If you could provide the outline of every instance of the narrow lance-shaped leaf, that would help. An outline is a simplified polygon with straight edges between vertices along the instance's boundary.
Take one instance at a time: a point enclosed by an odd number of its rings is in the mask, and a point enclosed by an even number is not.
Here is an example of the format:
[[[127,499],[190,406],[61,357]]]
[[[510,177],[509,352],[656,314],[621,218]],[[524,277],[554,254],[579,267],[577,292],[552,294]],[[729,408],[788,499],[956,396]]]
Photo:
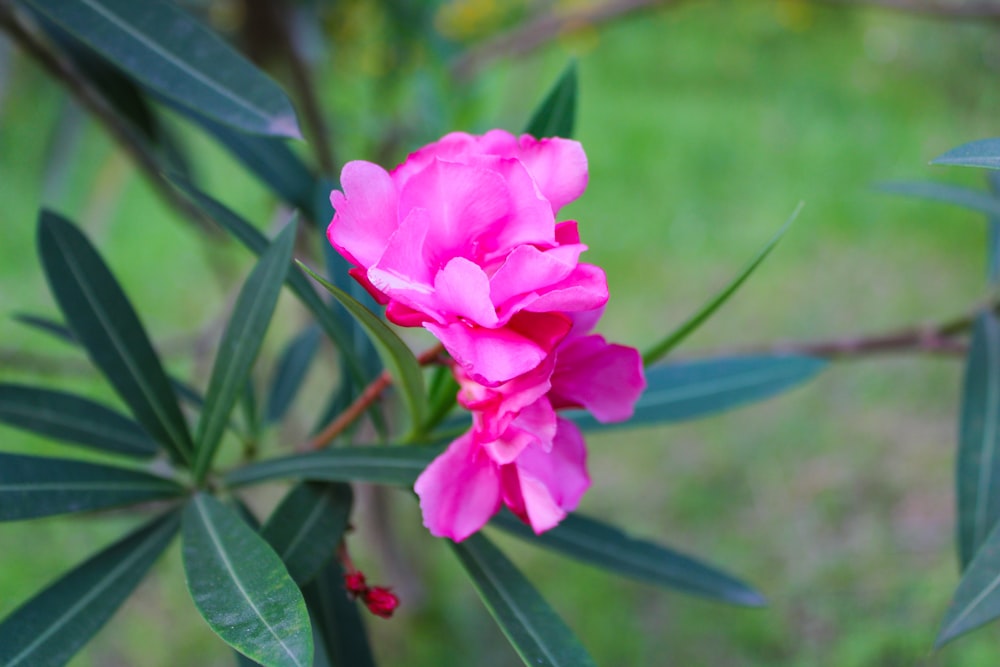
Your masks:
[[[213,630],[232,647],[266,667],[303,667],[311,664],[313,651],[312,633],[308,614],[301,594],[279,558],[266,542],[231,509],[206,494],[198,494],[191,500],[183,515],[183,557],[188,586],[197,608]]]
[[[123,69],[142,84],[159,93],[214,119],[252,133],[301,138],[294,110],[284,93],[275,83],[204,25],[172,3],[160,0],[26,0],[29,4],[94,50]]]
[[[1000,169],[1000,138],[990,138],[966,143],[943,154],[932,160],[932,164],[952,165],[996,169]]]
[[[965,568],[1000,517],[1000,322],[994,314],[983,313],[976,319],[967,358],[959,424],[959,441],[956,477],[958,540],[960,565]]]
[[[578,90],[576,62],[572,62],[565,70],[538,108],[533,114],[526,127],[524,132],[537,138],[552,137],[572,138],[575,120]]]
[[[320,330],[313,325],[303,330],[287,345],[277,364],[271,384],[265,411],[265,423],[273,423],[281,420],[289,409],[304,380],[319,346],[320,338]]]
[[[1000,617],[1000,523],[991,531],[964,572],[944,618],[935,643],[936,649],[955,638],[999,617]]]
[[[315,273],[301,262],[297,262],[299,266],[331,293],[357,320],[367,333],[375,345],[384,364],[399,390],[410,417],[410,433],[415,434],[424,422],[427,403],[421,370],[416,358],[403,341],[380,319],[347,293],[333,285]]]
[[[239,467],[226,474],[224,479],[227,486],[238,487],[278,479],[291,479],[325,481],[360,481],[401,486],[412,486],[418,476],[435,457],[441,453],[441,449],[436,447],[398,446],[379,447],[341,447],[308,453],[275,458]]]
[[[189,461],[192,451],[190,435],[169,381],[139,319],[116,280],[86,237],[70,223],[52,212],[42,211],[39,223],[39,246],[49,285],[75,337],[86,349],[90,357],[111,383],[137,419],[151,435],[167,447],[176,462]]]
[[[323,566],[332,558],[348,524],[353,498],[351,486],[341,483],[320,484],[316,483],[303,483],[294,487],[286,496],[268,519],[261,531],[261,535],[271,546],[285,564],[292,578],[300,587],[312,580]]]
[[[796,218],[803,207],[801,202],[790,217],[772,238],[765,245],[742,271],[723,289],[685,322],[644,354],[643,358],[644,364],[649,365],[663,357],[676,347],[713,315],[739,288],[770,253],[787,231]]]
[[[571,557],[640,581],[738,605],[755,607],[764,605],[766,601],[761,594],[746,584],[723,572],[686,555],[651,542],[630,537],[614,527],[578,514],[570,514],[556,527],[539,535],[507,511],[502,511],[490,523],[537,546],[554,550]]]
[[[967,187],[935,182],[889,182],[878,185],[878,189],[885,192],[947,203],[989,215],[1000,215],[1000,199],[988,193]]]
[[[12,384],[0,384],[0,422],[25,429],[58,440],[77,444],[102,451],[142,458],[148,458],[156,454],[158,446],[138,424],[120,413],[94,401],[68,393],[34,387]]]
[[[634,416],[627,422],[602,424],[586,412],[574,411],[569,416],[582,430],[603,430],[666,422],[674,422],[695,419],[774,396],[812,378],[828,365],[824,359],[802,356],[761,356],[723,357],[654,366],[646,370],[647,388],[636,404]]]
[[[988,229],[987,256],[987,269],[989,282],[994,285],[1000,284],[1000,172],[991,170],[988,174],[988,181],[991,195],[997,206],[997,210],[989,212]]]
[[[0,622],[0,663],[7,667],[55,667],[63,665],[95,635],[129,596],[175,536],[179,523],[179,514],[174,512],[152,521],[89,559],[52,584]]]
[[[376,667],[365,627],[358,610],[358,603],[348,597],[344,585],[342,568],[336,559],[332,559],[320,572],[313,582],[303,588],[304,597],[315,624],[316,635],[319,640],[317,648],[332,667]]]
[[[52,515],[97,510],[155,500],[178,497],[186,491],[182,486],[168,479],[129,469],[64,459],[0,453],[0,521],[22,520]]]
[[[259,255],[268,247],[269,243],[265,236],[255,228],[230,210],[183,179],[172,175],[171,179],[185,194],[254,254]],[[289,288],[312,313],[321,328],[340,350],[351,350],[351,338],[336,316],[320,297],[304,275],[297,271],[289,271],[286,278]],[[348,369],[355,381],[362,385],[366,382],[364,370],[353,355],[345,355]]]
[[[285,227],[270,247],[262,255],[240,292],[232,315],[222,338],[213,369],[195,440],[196,452],[194,471],[196,478],[202,479],[210,466],[222,436],[226,429],[234,404],[244,388],[274,311],[290,263],[297,224],[293,222]]]
[[[595,664],[580,642],[530,583],[501,552],[480,532],[459,543],[450,543],[491,614],[523,661],[525,665],[551,667],[583,667]]]

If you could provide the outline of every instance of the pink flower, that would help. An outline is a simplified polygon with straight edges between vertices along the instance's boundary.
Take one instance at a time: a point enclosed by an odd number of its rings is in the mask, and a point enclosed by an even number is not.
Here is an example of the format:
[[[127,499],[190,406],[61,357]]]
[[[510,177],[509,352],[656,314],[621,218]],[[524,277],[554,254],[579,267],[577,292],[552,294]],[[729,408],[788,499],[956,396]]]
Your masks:
[[[584,334],[596,320],[592,312],[578,315],[573,331],[555,350],[551,358],[532,371],[493,388],[478,383],[460,367],[454,370],[460,385],[459,402],[473,413],[473,427],[428,466],[416,482],[425,524],[432,534],[460,541],[479,530],[503,504],[539,533],[554,527],[573,509],[589,486],[584,438],[573,423],[556,415],[556,408],[586,408],[601,422],[620,421],[630,418],[645,384],[640,355],[635,349],[607,343],[601,336]]]
[[[579,142],[556,138],[538,140],[494,129],[481,137],[455,132],[416,152],[390,173],[371,163],[359,161],[346,164],[341,175],[342,192],[334,191],[330,197],[336,213],[327,231],[330,242],[357,267],[350,272],[387,308],[387,318],[401,326],[423,326],[433,333],[468,374],[486,386],[506,382],[539,367],[572,326],[565,313],[601,308],[608,298],[603,270],[577,260],[586,247],[580,243],[575,221],[556,223],[557,210],[583,193],[587,180],[587,161]]]

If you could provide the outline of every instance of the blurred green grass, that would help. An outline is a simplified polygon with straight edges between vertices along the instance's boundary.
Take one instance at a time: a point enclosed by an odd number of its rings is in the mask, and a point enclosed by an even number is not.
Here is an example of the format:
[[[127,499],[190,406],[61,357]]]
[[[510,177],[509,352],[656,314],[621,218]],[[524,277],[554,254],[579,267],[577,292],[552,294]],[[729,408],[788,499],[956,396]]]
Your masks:
[[[606,267],[613,297],[601,328],[610,337],[643,348],[686,317],[739,270],[802,200],[807,205],[788,237],[736,297],[679,354],[742,348],[772,341],[876,332],[907,324],[937,321],[964,312],[984,296],[984,224],[975,214],[879,194],[870,187],[880,180],[934,178],[980,186],[981,172],[927,167],[928,159],[965,141],[995,135],[1000,58],[995,31],[975,25],[937,22],[872,11],[817,9],[802,3],[705,2],[628,21],[560,43],[530,58],[492,70],[476,90],[483,119],[472,130],[518,126],[572,54],[578,57],[582,81],[577,134],[589,154],[591,179],[587,194],[566,213],[578,219],[591,261]],[[766,610],[737,610],[622,580],[498,537],[604,665],[995,665],[1000,658],[995,626],[933,654],[930,645],[958,575],[952,548],[952,467],[960,361],[912,357],[840,362],[813,384],[773,401],[701,422],[590,438],[593,487],[581,509],[705,558],[758,585],[771,599]],[[81,357],[15,326],[6,315],[24,309],[54,313],[34,251],[34,217],[41,201],[84,223],[159,339],[181,335],[225,309],[225,284],[249,270],[248,258],[231,247],[206,251],[198,236],[165,210],[101,134],[86,124],[64,181],[44,188],[48,145],[61,101],[53,85],[22,63],[16,69],[2,111],[0,165],[4,234],[0,250],[0,341],[15,352],[54,354],[74,365]],[[422,533],[414,503],[399,493],[394,507],[405,545],[403,555],[421,576],[423,595],[409,589],[398,619],[370,623],[384,665],[512,665],[517,661],[445,548]],[[153,578],[72,665],[224,665],[232,660],[188,602],[176,548]],[[128,517],[112,520],[73,518],[0,526],[0,616],[7,614],[48,580],[119,533]],[[268,225],[269,197],[224,156],[199,146],[211,190],[260,225]],[[81,387],[112,400],[88,375],[47,373],[44,384]],[[62,451],[3,428],[4,449]],[[381,581],[362,519],[356,557]],[[31,377],[12,360],[0,369],[4,380]],[[191,362],[178,356],[171,363],[185,371]]]

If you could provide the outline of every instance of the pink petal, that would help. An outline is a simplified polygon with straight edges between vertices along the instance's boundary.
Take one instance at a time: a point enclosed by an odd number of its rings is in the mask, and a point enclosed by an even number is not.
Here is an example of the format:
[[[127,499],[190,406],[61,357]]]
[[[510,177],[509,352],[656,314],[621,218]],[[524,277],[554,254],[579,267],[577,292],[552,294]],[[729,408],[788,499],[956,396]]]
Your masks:
[[[580,238],[578,230],[578,225],[576,221],[564,221],[557,224],[555,230],[556,241],[559,245],[580,244]]]
[[[551,286],[535,299],[526,299],[520,305],[525,311],[544,312],[557,311],[570,313],[578,311],[590,311],[602,308],[607,302],[609,295],[605,273],[599,267],[588,264],[578,264],[572,273],[560,282]]]
[[[414,490],[419,495],[424,524],[433,535],[460,541],[479,530],[499,508],[501,499],[500,492],[499,471],[486,454],[474,441],[471,433],[466,433],[451,444],[448,449],[428,466],[416,481]]]
[[[424,209],[411,209],[398,228],[388,240],[384,252],[376,263],[370,268],[369,275],[375,285],[411,285],[418,284],[429,290],[433,280],[434,271],[429,265],[422,252],[431,222],[428,212]]]
[[[511,157],[480,156],[470,159],[470,163],[500,175],[504,179],[510,198],[510,206],[509,213],[502,225],[496,225],[489,231],[493,238],[486,250],[506,254],[510,249],[523,244],[534,244],[548,246],[555,244],[555,220],[550,205],[542,195],[533,179],[520,161]]]
[[[425,209],[429,217],[429,225],[422,256],[434,272],[441,269],[452,258],[460,256],[474,259],[481,254],[481,244],[493,242],[491,238],[483,236],[493,225],[504,222],[510,212],[510,195],[502,177],[495,172],[478,167],[444,161],[435,158],[429,166],[411,177],[400,193],[400,209],[407,212],[415,208]]]
[[[627,420],[632,416],[635,404],[646,385],[641,357],[634,348],[608,343],[599,334],[568,339],[557,351],[556,369],[552,376],[551,400],[557,408],[582,407],[591,412],[597,420],[604,423]]]
[[[584,191],[588,182],[587,159],[581,144],[576,141],[560,138],[547,138],[539,140],[529,135],[521,135],[520,140],[520,159],[534,179],[542,193],[550,203],[554,215],[565,205],[579,197]]]
[[[477,431],[482,432],[490,439],[499,438],[521,411],[542,398],[550,390],[549,378],[554,367],[554,355],[549,355],[538,367],[507,382],[494,387],[488,387],[478,383],[468,376],[461,367],[454,367],[455,376],[460,386],[458,401],[462,406],[475,411],[474,417],[477,425]]]
[[[549,401],[542,398],[521,411],[500,437],[494,440],[482,442],[483,446],[495,463],[502,465],[513,462],[527,446],[537,447],[545,451],[551,450],[557,427],[556,415]]]
[[[503,264],[490,279],[490,293],[492,301],[503,312],[510,313],[513,309],[508,305],[509,301],[528,295],[534,295],[545,290],[570,275],[575,267],[576,257],[569,258],[561,257],[557,254],[540,250],[533,246],[523,244],[510,253]]]
[[[327,230],[327,236],[332,245],[354,264],[366,268],[376,262],[385,249],[389,238],[398,226],[398,199],[396,189],[388,173],[377,165],[362,161],[351,161],[344,166],[341,173],[342,193],[334,190],[331,194],[331,202],[336,212]]]
[[[423,170],[437,158],[454,162],[461,162],[463,156],[479,152],[478,144],[479,138],[463,132],[453,132],[446,135],[436,142],[427,145],[410,154],[403,163],[392,170],[391,175],[398,188],[402,188],[413,176]]]
[[[508,327],[497,329],[474,327],[460,321],[444,325],[433,322],[428,322],[423,325],[441,341],[449,353],[476,382],[493,386],[510,380],[537,367],[546,357],[551,349],[540,346],[536,341]]]
[[[465,318],[483,327],[495,327],[498,322],[496,310],[490,298],[490,280],[479,266],[464,257],[455,257],[435,277],[434,282],[435,292],[433,296],[433,306],[437,312],[452,316]]]

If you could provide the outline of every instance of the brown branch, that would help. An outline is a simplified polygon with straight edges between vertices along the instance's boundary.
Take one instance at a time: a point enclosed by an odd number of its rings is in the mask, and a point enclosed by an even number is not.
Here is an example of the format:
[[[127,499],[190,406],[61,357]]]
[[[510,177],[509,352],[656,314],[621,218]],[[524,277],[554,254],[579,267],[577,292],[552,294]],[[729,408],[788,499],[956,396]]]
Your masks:
[[[384,371],[370,383],[362,392],[346,409],[330,422],[327,426],[303,447],[304,450],[317,450],[326,446],[342,433],[353,423],[381,396],[382,392],[391,385],[392,379],[388,371]],[[442,363],[443,346],[438,344],[419,355],[416,360],[422,366],[432,363]]]
[[[1000,3],[993,1],[973,1],[945,2],[933,0],[812,0],[819,4],[842,6],[872,7],[907,13],[959,20],[1000,20]]]
[[[0,2],[0,25],[26,53],[54,78],[62,84],[81,106],[91,113],[144,173],[156,192],[171,206],[203,231],[213,235],[220,234],[217,225],[196,206],[179,194],[161,174],[158,160],[147,148],[141,139],[119,116],[100,93],[90,86],[71,61],[53,50],[47,48],[23,23],[15,10],[6,2]]]
[[[461,80],[468,80],[490,63],[505,56],[522,56],[544,45],[557,36],[574,32],[583,28],[625,17],[640,11],[660,8],[678,4],[680,0],[608,0],[590,6],[576,9],[546,12],[531,18],[508,31],[494,37],[462,54],[451,66],[452,75]]]

